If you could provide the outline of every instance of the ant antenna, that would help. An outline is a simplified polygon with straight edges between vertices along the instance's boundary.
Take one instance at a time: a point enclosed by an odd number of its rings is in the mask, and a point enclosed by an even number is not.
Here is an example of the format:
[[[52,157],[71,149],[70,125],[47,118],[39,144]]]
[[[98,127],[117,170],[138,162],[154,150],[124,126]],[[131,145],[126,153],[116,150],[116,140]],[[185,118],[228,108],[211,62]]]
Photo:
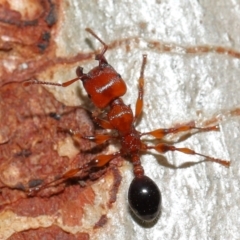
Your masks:
[[[103,40],[99,38],[95,32],[91,29],[90,28],[86,28],[85,30],[95,37],[104,47],[102,51],[99,55],[98,59],[101,59],[103,55],[104,55],[108,48],[108,46]]]

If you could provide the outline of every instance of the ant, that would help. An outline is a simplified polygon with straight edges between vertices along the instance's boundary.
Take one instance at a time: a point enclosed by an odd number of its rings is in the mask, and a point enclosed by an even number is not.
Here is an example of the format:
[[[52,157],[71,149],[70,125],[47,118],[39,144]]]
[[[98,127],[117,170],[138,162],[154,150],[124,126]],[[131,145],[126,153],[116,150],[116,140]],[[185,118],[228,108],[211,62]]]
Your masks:
[[[126,93],[127,89],[125,82],[112,66],[109,64],[104,55],[108,49],[108,45],[96,35],[94,31],[89,28],[85,29],[102,44],[103,48],[99,54],[96,54],[95,59],[100,63],[87,73],[83,73],[83,67],[77,67],[76,72],[77,77],[61,84],[41,81],[34,79],[22,81],[24,86],[28,86],[32,84],[50,85],[66,87],[81,79],[89,98],[98,110],[92,113],[93,120],[104,129],[112,130],[110,133],[102,134],[96,134],[92,136],[83,136],[70,130],[70,132],[75,140],[82,138],[88,140],[93,141],[97,144],[102,144],[111,140],[118,140],[121,146],[119,151],[109,154],[100,154],[82,167],[69,170],[58,179],[44,185],[29,190],[30,192],[39,191],[44,187],[64,181],[75,176],[79,171],[92,170],[103,167],[116,157],[125,157],[132,161],[134,177],[130,185],[128,192],[128,200],[130,208],[139,219],[148,222],[152,222],[159,216],[161,207],[161,193],[158,187],[153,180],[144,174],[144,170],[141,164],[140,156],[141,152],[153,149],[162,154],[171,151],[176,151],[191,155],[196,155],[204,157],[208,161],[219,163],[227,167],[230,165],[230,161],[215,158],[195,152],[194,150],[187,148],[179,148],[162,142],[155,145],[146,145],[140,138],[147,135],[159,140],[163,140],[168,134],[175,134],[192,130],[203,131],[218,131],[220,126],[216,125],[202,128],[196,127],[194,123],[191,123],[180,126],[167,129],[161,128],[147,132],[139,132],[135,127],[136,123],[143,111],[144,85],[144,72],[147,61],[147,55],[143,55],[143,57],[138,84],[138,95],[134,115],[130,105],[125,104],[121,97]]]

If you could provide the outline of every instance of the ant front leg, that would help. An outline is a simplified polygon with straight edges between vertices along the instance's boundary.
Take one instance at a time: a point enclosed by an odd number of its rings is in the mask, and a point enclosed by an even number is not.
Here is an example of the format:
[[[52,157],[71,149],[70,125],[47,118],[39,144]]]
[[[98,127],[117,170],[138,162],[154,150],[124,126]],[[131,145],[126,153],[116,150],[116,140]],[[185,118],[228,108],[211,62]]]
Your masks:
[[[147,55],[143,55],[143,59],[141,68],[140,75],[138,82],[138,97],[136,102],[135,113],[135,122],[138,119],[142,112],[143,106],[144,89],[144,72],[147,60]]]

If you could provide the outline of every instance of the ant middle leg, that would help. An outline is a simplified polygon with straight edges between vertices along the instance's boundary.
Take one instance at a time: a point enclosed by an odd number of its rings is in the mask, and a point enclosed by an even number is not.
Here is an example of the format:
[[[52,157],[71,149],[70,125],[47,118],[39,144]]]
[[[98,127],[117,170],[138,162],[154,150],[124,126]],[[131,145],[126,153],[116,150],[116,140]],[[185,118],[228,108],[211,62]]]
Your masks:
[[[84,136],[77,131],[75,131],[71,129],[66,129],[59,127],[58,126],[58,131],[61,132],[65,132],[69,134],[70,134],[74,141],[77,141],[75,142],[80,143],[80,140],[83,139],[95,142],[97,145],[102,144],[110,140],[115,139],[117,138],[110,133],[108,134],[97,134],[86,136]]]
[[[165,137],[167,135],[171,133],[173,134],[177,134],[177,133],[189,131],[193,129],[196,130],[203,132],[204,131],[219,131],[219,127],[218,125],[214,125],[214,126],[199,128],[201,127],[196,127],[194,122],[190,122],[190,123],[177,127],[165,129],[166,128],[160,128],[149,132],[141,133],[141,136],[148,135],[155,137],[157,139],[161,139]]]
[[[96,134],[89,136],[83,136],[79,133],[77,133],[71,132],[72,137],[75,141],[79,143],[80,141],[78,140],[83,139],[95,142],[97,145],[102,144],[110,140],[115,139],[117,138],[115,137],[110,134]]]

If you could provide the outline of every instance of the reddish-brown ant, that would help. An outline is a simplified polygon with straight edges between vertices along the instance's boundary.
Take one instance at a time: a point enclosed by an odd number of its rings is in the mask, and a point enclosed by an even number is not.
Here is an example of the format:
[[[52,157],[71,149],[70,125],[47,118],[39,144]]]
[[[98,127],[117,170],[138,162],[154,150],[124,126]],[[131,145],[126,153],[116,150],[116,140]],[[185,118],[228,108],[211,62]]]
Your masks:
[[[202,128],[196,127],[194,123],[188,124],[178,127],[166,129],[161,128],[153,131],[142,133],[136,130],[135,124],[142,112],[143,108],[144,86],[144,71],[148,57],[144,54],[138,84],[138,97],[136,102],[135,115],[129,105],[126,105],[121,98],[126,92],[127,88],[125,83],[121,77],[107,61],[104,56],[105,52],[107,51],[108,47],[90,28],[85,29],[96,38],[103,46],[101,53],[96,55],[96,59],[100,64],[85,75],[83,72],[83,68],[79,67],[76,70],[77,77],[61,84],[41,81],[37,80],[32,80],[24,81],[25,86],[33,84],[53,85],[57,86],[66,87],[79,80],[81,80],[86,91],[93,104],[104,112],[105,116],[101,118],[100,115],[94,114],[93,117],[94,121],[103,128],[114,130],[118,134],[96,134],[93,136],[81,136],[77,133],[72,133],[75,139],[82,138],[90,140],[100,144],[115,138],[120,142],[121,146],[120,150],[111,154],[101,154],[82,167],[68,171],[59,179],[47,184],[31,190],[37,191],[49,185],[53,185],[75,176],[80,171],[87,169],[91,169],[103,167],[113,159],[119,156],[128,157],[133,165],[134,178],[130,185],[128,193],[128,199],[131,210],[135,213],[137,217],[144,221],[153,221],[159,214],[161,206],[161,194],[157,185],[148,177],[144,175],[144,171],[141,165],[140,156],[141,152],[153,149],[161,153],[165,153],[169,151],[176,151],[192,155],[198,155],[204,157],[207,161],[216,162],[228,167],[231,162],[224,160],[215,158],[198,153],[191,149],[187,148],[178,148],[161,142],[156,145],[147,145],[141,139],[142,136],[148,135],[158,139],[162,139],[167,135],[173,133],[178,133],[188,131],[194,129],[201,131],[215,131],[219,129],[218,125]]]

